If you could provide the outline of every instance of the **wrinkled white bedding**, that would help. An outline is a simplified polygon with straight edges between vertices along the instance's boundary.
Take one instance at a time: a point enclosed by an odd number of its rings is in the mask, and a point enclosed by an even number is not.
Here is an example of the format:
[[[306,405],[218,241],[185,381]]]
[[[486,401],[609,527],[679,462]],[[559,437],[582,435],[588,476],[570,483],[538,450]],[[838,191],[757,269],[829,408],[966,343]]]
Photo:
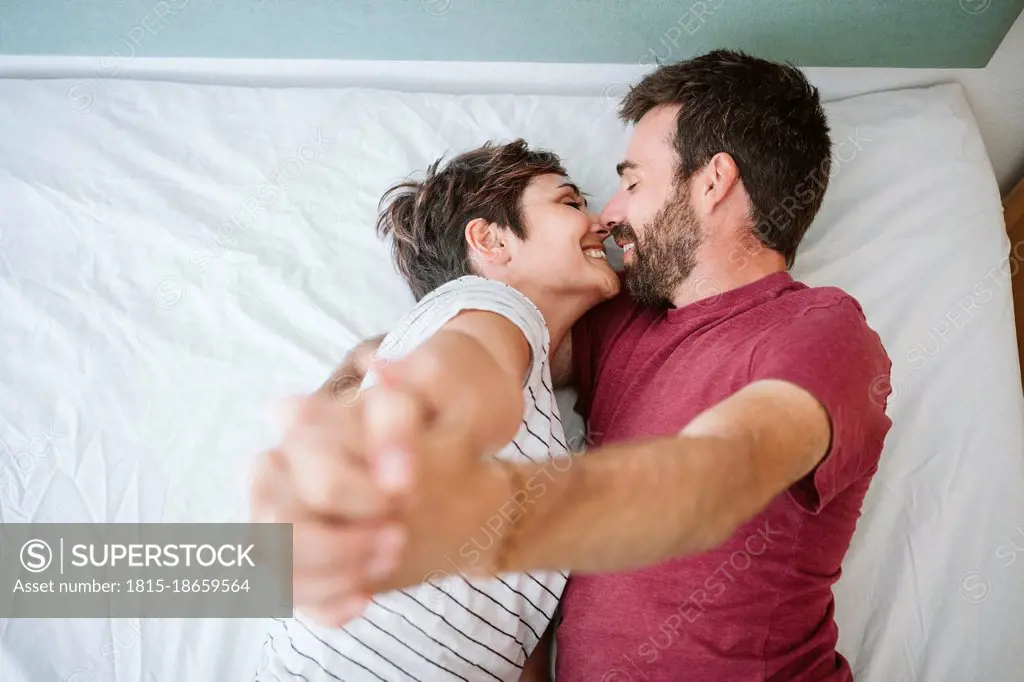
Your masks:
[[[203,521],[244,519],[249,459],[274,439],[268,409],[282,395],[314,389],[357,338],[387,330],[413,302],[373,232],[376,203],[385,187],[442,154],[519,135],[561,153],[575,178],[600,204],[610,195],[626,133],[602,98],[418,95],[358,89],[268,89],[125,81],[83,82],[0,80],[0,521]],[[837,592],[842,651],[851,659],[859,681],[1019,680],[1024,654],[1015,630],[1024,618],[1024,561],[1015,561],[1024,546],[1024,415],[998,189],[973,120],[958,85],[866,95],[828,105],[836,144],[834,182],[793,274],[809,283],[840,285],[859,298],[894,360],[891,433]],[[261,621],[0,620],[1,682],[225,681],[249,678],[258,655]]]

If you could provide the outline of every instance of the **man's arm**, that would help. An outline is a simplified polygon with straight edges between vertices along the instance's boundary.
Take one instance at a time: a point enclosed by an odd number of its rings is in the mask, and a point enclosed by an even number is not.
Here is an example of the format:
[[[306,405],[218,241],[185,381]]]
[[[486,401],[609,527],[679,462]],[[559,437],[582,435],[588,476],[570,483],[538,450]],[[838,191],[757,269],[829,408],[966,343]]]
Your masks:
[[[727,540],[740,525],[752,518],[782,492],[809,473],[826,454],[830,441],[830,423],[824,407],[804,389],[782,381],[761,381],[747,387],[693,420],[678,437],[661,438],[594,449],[561,472],[551,466],[520,467],[521,488],[526,495],[521,516],[505,539],[509,541],[500,570],[566,569],[576,571],[615,571],[640,567],[678,556],[709,550]],[[547,487],[545,494],[529,494],[541,484]]]
[[[383,591],[422,582],[423,575],[451,560],[469,575],[544,570],[598,572],[634,569],[674,557],[708,550],[727,540],[740,525],[754,516],[774,498],[811,471],[830,448],[830,423],[824,407],[805,390],[785,381],[757,381],[695,418],[679,435],[602,447],[566,463],[554,460],[542,464],[514,465],[492,463],[482,466],[472,490],[487,502],[471,505],[491,517],[456,519],[444,511],[435,518],[429,510],[418,508],[409,534],[448,535],[445,559],[423,557],[412,547],[396,573],[372,589]],[[475,550],[468,540],[483,525],[499,536],[486,553]]]
[[[751,361],[752,383],[692,419],[678,436],[635,441],[592,450],[566,468],[554,462],[515,469],[511,477],[513,490],[502,502],[500,493],[490,500],[501,521],[501,550],[494,556],[478,559],[476,566],[495,566],[500,570],[566,569],[580,572],[624,570],[714,548],[729,539],[737,530],[787,490],[799,507],[815,514],[850,482],[871,471],[890,423],[875,389],[880,378],[888,381],[891,365],[877,334],[869,328],[854,299],[838,296],[804,315],[784,333],[760,344]]]

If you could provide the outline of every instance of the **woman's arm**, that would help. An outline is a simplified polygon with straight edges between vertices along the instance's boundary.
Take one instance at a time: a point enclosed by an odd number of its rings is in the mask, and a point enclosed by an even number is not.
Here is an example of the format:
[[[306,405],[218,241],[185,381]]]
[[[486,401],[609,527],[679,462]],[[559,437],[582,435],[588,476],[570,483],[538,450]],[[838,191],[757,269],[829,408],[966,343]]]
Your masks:
[[[289,415],[291,432],[304,434],[283,450],[300,450],[303,476],[289,476],[295,486],[291,507],[304,500],[310,512],[330,514],[345,485],[352,485],[351,472],[361,470],[371,475],[384,492],[404,486],[413,474],[411,458],[397,446],[397,441],[417,424],[459,435],[458,447],[446,450],[445,459],[452,459],[453,476],[458,470],[455,454],[473,453],[476,457],[496,453],[516,436],[524,411],[522,388],[531,360],[531,348],[520,328],[504,316],[490,311],[467,310],[452,318],[445,326],[413,351],[396,360],[374,364],[371,358],[381,343],[378,338],[369,339],[353,349],[328,381]],[[406,399],[398,402],[383,400],[381,390],[359,390],[367,369],[376,372],[382,385],[395,372],[413,389]],[[351,500],[362,500],[361,507],[367,514],[380,509],[380,495],[344,496]],[[364,494],[374,488],[361,485]]]
[[[360,385],[369,369],[373,355],[382,343],[385,336],[384,334],[364,339],[348,353],[340,364],[318,390],[318,394],[338,396]]]
[[[508,426],[519,423],[523,410],[521,399],[522,380],[531,362],[531,352],[523,332],[505,317],[493,312],[470,310],[457,315],[436,334],[413,352],[411,361],[400,359],[390,364],[407,367],[416,362],[416,358],[429,356],[432,362],[441,362],[450,375],[446,381],[433,381],[420,387],[435,407],[453,412],[458,408],[488,404],[502,409],[484,411],[473,409],[475,416],[481,420],[476,429],[480,436],[503,445],[514,438],[515,428],[508,435]],[[341,363],[318,390],[316,394],[331,396],[345,404],[354,400],[366,374],[370,371],[374,356],[385,338],[384,334],[364,339],[346,355]],[[559,347],[553,369],[563,367],[567,384],[571,371],[571,357],[568,353],[572,346],[567,340]],[[461,420],[464,425],[466,413],[460,411]]]
[[[457,428],[465,438],[465,447],[479,454],[494,454],[515,437],[524,415],[523,388],[527,372],[531,365],[531,348],[521,329],[506,317],[490,311],[468,310],[456,316],[426,342],[404,357],[386,364],[380,369],[382,383],[386,383],[389,373],[401,374],[406,385],[414,386],[433,428]]]
[[[326,608],[322,602],[324,581],[340,596],[353,589],[345,567],[367,569],[362,561],[375,556],[370,573],[383,575],[393,570],[402,548],[430,551],[416,538],[406,543],[407,533],[395,524],[392,492],[403,489],[418,473],[411,458],[389,444],[423,421],[457,438],[457,446],[438,450],[428,469],[442,479],[445,492],[433,507],[442,514],[476,519],[484,511],[476,505],[490,496],[477,496],[460,455],[478,457],[498,451],[514,438],[523,418],[523,382],[531,362],[531,348],[522,329],[498,313],[470,310],[454,317],[437,333],[407,355],[388,364],[371,366],[370,358],[380,343],[374,338],[354,350],[319,391],[284,412],[285,434],[280,446],[263,454],[257,464],[251,490],[252,516],[255,521],[293,522],[293,572],[295,605],[323,623],[339,623],[337,608],[353,615],[364,609],[370,595],[356,592]],[[412,393],[386,401],[389,370],[415,380]],[[347,511],[367,520],[366,528],[349,527],[334,513],[340,503],[348,504]],[[359,389],[368,366],[380,377],[379,385],[363,392]],[[385,532],[388,540],[382,544],[378,532]]]

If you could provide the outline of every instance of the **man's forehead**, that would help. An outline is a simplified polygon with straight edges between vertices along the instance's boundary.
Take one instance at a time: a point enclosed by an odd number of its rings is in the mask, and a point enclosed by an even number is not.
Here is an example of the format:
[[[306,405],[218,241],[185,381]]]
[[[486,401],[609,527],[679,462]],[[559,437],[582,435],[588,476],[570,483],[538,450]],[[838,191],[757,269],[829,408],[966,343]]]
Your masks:
[[[662,117],[662,120],[653,125],[639,125],[635,127],[628,142],[625,157],[615,168],[620,177],[627,171],[655,171],[674,162],[675,156],[676,123],[674,117]],[[642,120],[641,124],[647,122]]]
[[[637,123],[634,130],[640,130],[674,128],[678,119],[679,112],[681,111],[681,105],[660,105],[653,108],[644,115]]]
[[[677,115],[680,107],[663,105],[655,108],[643,116],[639,122],[633,127],[627,147],[627,157],[635,157],[639,154],[669,145],[670,147],[677,133],[678,119]]]

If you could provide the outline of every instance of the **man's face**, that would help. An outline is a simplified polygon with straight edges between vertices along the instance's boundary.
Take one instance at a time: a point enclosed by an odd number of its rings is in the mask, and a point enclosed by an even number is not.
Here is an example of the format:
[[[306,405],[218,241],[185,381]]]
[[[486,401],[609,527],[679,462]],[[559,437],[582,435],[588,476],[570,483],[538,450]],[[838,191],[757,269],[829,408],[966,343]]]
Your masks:
[[[692,272],[696,264],[697,251],[703,241],[703,234],[686,183],[680,182],[677,175],[677,157],[672,145],[676,128],[677,106],[662,106],[654,109],[643,117],[636,126],[628,145],[625,160],[619,164],[620,188],[605,207],[600,221],[610,229],[615,240],[625,251],[623,260],[628,290],[639,302],[649,305],[665,305],[679,286]]]

